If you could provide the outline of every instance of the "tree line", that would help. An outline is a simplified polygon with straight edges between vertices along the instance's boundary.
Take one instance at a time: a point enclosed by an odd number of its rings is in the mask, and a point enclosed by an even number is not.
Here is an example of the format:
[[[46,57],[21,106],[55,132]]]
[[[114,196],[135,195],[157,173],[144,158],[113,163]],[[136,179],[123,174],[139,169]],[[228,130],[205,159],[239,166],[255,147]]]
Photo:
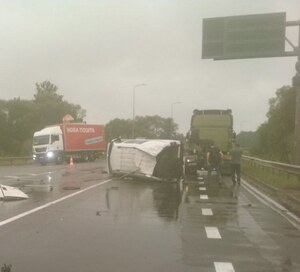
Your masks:
[[[269,99],[269,109],[266,116],[267,120],[259,126],[255,132],[242,132],[238,135],[237,139],[243,147],[248,147],[250,150],[250,154],[266,159],[287,163],[294,163],[294,135],[295,119],[296,103],[295,105],[296,97],[296,92],[295,88],[288,86],[284,86],[277,90],[274,97]]]
[[[63,99],[63,96],[58,94],[58,87],[49,81],[44,81],[40,83],[36,83],[36,93],[32,100],[24,100],[17,98],[8,101],[0,100],[0,125],[1,129],[0,138],[0,156],[27,156],[31,154],[32,146],[32,137],[34,132],[43,128],[49,125],[57,124],[62,122],[62,117],[67,114],[71,114],[76,122],[81,122],[84,120],[86,113],[84,109],[82,109],[80,105],[76,105],[68,102]]]
[[[80,105],[73,104],[63,99],[63,95],[58,94],[58,87],[49,81],[44,81],[40,83],[36,83],[36,93],[32,100],[24,100],[17,98],[8,101],[0,100],[0,125],[1,129],[0,138],[0,157],[15,156],[30,156],[32,149],[32,139],[33,133],[47,126],[61,123],[63,118],[66,114],[70,114],[74,118],[74,122],[85,122],[86,110],[82,109]],[[152,139],[181,138],[183,137],[177,133],[178,125],[170,118],[164,118],[156,115],[154,116],[137,116],[134,123],[135,133],[135,137],[140,137]],[[105,130],[106,134],[106,142],[118,137],[125,138],[132,138],[132,133],[133,121],[129,119],[121,119],[117,118],[107,123]]]
[[[1,129],[0,138],[0,156],[30,156],[32,147],[32,136],[34,132],[43,128],[46,126],[61,123],[64,115],[69,114],[74,118],[74,122],[85,122],[86,110],[82,109],[80,105],[73,104],[63,99],[63,95],[58,94],[58,87],[47,80],[40,83],[36,83],[36,92],[32,100],[23,100],[19,98],[15,98],[7,101],[0,99],[0,125]],[[259,156],[266,159],[279,161],[289,163],[293,163],[294,141],[295,107],[296,92],[294,88],[288,86],[284,86],[277,90],[274,97],[269,99],[269,108],[266,122],[260,125],[256,131],[252,132],[241,132],[236,138],[244,148],[248,148],[251,155]],[[116,118],[108,122],[105,127],[107,141],[118,137],[125,138],[132,138],[134,124],[134,136],[152,139],[173,139],[184,140],[184,136],[178,133],[178,125],[170,118],[164,118],[156,115],[154,116],[137,116],[134,122],[130,119],[124,119]]]
[[[152,116],[136,116],[134,123],[134,138],[159,139],[174,139],[183,140],[184,136],[178,133],[177,134],[178,126],[171,118],[164,118],[157,115]],[[106,139],[109,140],[117,138],[130,139],[133,135],[133,121],[129,119],[122,119],[116,118],[107,123],[105,127],[106,135]]]

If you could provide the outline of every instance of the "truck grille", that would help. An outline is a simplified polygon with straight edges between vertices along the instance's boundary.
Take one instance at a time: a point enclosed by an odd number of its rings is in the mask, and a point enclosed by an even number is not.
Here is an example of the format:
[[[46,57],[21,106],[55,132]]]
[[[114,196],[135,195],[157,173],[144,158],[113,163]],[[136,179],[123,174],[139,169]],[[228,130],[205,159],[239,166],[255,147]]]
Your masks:
[[[42,148],[35,148],[35,150],[37,153],[46,152],[47,148],[48,147],[44,147]]]

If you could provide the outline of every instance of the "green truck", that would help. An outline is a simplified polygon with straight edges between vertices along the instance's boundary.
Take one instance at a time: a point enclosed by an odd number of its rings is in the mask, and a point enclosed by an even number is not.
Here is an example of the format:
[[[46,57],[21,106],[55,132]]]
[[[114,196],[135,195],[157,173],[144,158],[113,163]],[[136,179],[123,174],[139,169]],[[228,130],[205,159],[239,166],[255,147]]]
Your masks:
[[[206,155],[212,145],[217,146],[224,155],[221,166],[221,174],[230,174],[230,158],[228,154],[235,139],[235,134],[233,130],[233,118],[231,109],[222,110],[218,109],[208,109],[206,110],[194,110],[191,120],[190,132],[187,135],[186,149],[185,166],[186,173],[194,174],[199,170],[203,170],[207,169],[207,164]]]

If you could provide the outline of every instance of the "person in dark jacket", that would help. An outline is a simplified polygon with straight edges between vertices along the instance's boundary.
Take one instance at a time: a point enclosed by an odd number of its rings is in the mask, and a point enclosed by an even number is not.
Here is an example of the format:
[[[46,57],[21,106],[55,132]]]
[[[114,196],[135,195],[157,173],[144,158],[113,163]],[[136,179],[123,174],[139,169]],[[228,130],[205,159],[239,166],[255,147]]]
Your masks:
[[[217,181],[220,182],[221,180],[221,173],[220,168],[223,155],[219,148],[213,145],[212,145],[210,149],[207,154],[208,173],[208,180],[212,179],[211,178],[211,173],[213,169],[216,171],[217,175]]]

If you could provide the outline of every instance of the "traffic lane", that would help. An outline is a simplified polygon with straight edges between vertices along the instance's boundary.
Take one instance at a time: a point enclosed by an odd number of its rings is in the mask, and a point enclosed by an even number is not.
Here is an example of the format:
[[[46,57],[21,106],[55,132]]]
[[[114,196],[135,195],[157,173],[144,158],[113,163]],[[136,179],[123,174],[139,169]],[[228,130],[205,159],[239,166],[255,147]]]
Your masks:
[[[20,170],[13,176],[3,176],[6,180],[0,183],[17,187],[28,194],[29,198],[25,200],[11,201],[0,201],[0,221],[22,213],[70,194],[76,190],[70,190],[85,188],[108,178],[107,174],[103,173],[103,169],[105,169],[105,161],[99,161],[92,163],[86,163],[76,164],[71,169],[68,164],[62,165],[55,165],[24,167],[20,167]]]
[[[36,163],[28,165],[10,166],[0,166],[0,183],[11,186],[19,186],[23,184],[34,181],[34,182],[41,181],[46,177],[52,174],[57,173],[62,173],[70,171],[72,169],[80,169],[82,170],[100,166],[101,167],[106,168],[106,159],[101,159],[94,162],[82,163],[74,163],[72,168],[69,163],[57,164],[49,164],[42,166]]]
[[[260,226],[264,212],[270,215],[270,211],[245,192],[242,186],[236,196],[226,180],[221,186],[215,182],[203,184],[197,182],[177,183],[155,183],[126,179],[111,181],[42,210],[0,228],[1,247],[0,255],[3,262],[12,264],[16,271],[52,271],[58,267],[65,271],[117,271],[121,269],[125,271],[200,271],[223,271],[230,266],[236,271],[298,271],[299,267],[295,256],[299,249],[299,233],[274,211],[266,223],[270,229],[275,222],[279,233],[286,228],[293,237],[287,237],[283,244],[272,236],[277,234],[268,232],[267,226]],[[213,215],[204,215],[203,209],[211,209]],[[213,228],[218,231],[220,238],[216,238]],[[205,192],[207,199],[200,198]],[[18,244],[17,250],[12,244]],[[206,191],[199,190],[205,186]],[[261,213],[256,219],[257,211]]]
[[[300,236],[299,229],[295,228],[292,224],[279,214],[269,207],[260,202],[241,186],[233,187],[229,178],[223,178],[220,185],[216,181],[206,182],[201,181],[189,182],[186,186],[183,201],[181,213],[184,213],[180,217],[185,219],[182,224],[182,236],[185,237],[183,245],[186,249],[183,251],[185,258],[185,262],[200,266],[204,263],[216,262],[216,258],[232,265],[235,271],[300,271],[299,257],[300,243]],[[199,232],[199,226],[202,226],[202,232]],[[206,237],[210,242],[205,242]],[[214,232],[210,232],[212,228]],[[207,198],[200,197],[207,196]]]
[[[239,213],[239,220],[245,236],[253,245],[257,245],[260,254],[278,269],[282,269],[278,271],[300,271],[300,263],[299,259],[300,245],[300,231],[299,218],[296,219],[299,221],[293,221],[287,216],[287,212],[283,212],[279,209],[274,207],[272,203],[266,203],[266,201],[257,201],[257,199],[261,199],[261,197],[256,195],[250,194],[243,186],[240,194],[245,203],[246,210],[245,214]]]
[[[99,187],[76,196],[40,212],[30,215],[0,229],[1,244],[0,255],[3,262],[11,264],[15,271],[120,271],[170,271],[184,271],[184,267],[178,260],[180,256],[180,240],[178,236],[177,224],[179,200],[177,184],[150,183],[131,180],[119,180],[106,183]],[[189,271],[199,271],[196,268]]]
[[[32,163],[34,164],[23,165],[1,166],[0,167],[0,181],[3,182],[3,181],[8,182],[14,183],[14,182],[18,181],[19,178],[25,179],[34,176],[42,175],[48,173],[46,172],[51,172],[56,171],[60,169],[64,169],[69,165],[67,164],[63,164],[59,165],[55,164],[50,164],[43,166],[37,163]]]

